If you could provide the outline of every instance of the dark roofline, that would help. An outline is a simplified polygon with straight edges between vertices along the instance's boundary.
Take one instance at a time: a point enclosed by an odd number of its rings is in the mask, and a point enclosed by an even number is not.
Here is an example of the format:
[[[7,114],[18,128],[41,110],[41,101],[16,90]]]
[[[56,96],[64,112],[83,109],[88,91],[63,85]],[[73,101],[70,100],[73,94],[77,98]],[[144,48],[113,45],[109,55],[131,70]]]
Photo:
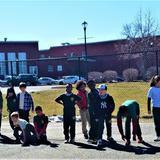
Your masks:
[[[87,42],[87,45],[97,44],[104,43],[108,43],[121,42],[128,40],[126,39],[116,39],[114,40],[101,41],[93,42]],[[63,46],[63,45],[58,46],[54,46],[50,47],[50,49],[57,48],[67,47],[71,46],[75,46],[84,45],[84,43],[77,43],[68,45]],[[159,38],[160,38],[160,35],[155,36]]]
[[[103,41],[91,42],[87,42],[87,45],[97,44],[102,43],[110,43],[122,41],[125,41],[127,39],[119,39],[115,40],[111,40]],[[54,46],[50,47],[50,49],[55,48],[67,47],[72,46],[84,45],[84,43],[74,43],[76,44],[72,44],[63,46],[64,45]]]
[[[5,43],[39,43],[39,41],[0,41],[0,44]]]

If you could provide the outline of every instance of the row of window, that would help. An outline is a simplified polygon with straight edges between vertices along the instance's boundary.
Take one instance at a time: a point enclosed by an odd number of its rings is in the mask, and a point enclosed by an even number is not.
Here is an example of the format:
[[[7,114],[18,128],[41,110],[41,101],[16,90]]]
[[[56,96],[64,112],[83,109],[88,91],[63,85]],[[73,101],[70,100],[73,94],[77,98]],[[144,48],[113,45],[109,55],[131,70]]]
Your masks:
[[[56,71],[58,72],[62,72],[63,70],[63,69],[62,65],[57,65]],[[54,67],[52,65],[48,65],[48,72],[54,72]]]
[[[14,52],[8,52],[7,55],[7,60],[10,61],[16,61],[18,59],[19,61],[23,61],[21,62],[19,62],[18,65],[19,69],[19,73],[27,73],[27,62],[24,62],[26,59],[26,52],[20,52],[18,53],[18,57],[16,57],[16,53]],[[4,75],[8,74],[6,72],[6,63],[4,62],[2,62],[6,60],[5,57],[5,53],[1,52],[0,53],[0,75]],[[11,62],[9,62],[7,63],[8,67],[8,73],[10,76],[12,72],[11,70],[11,66],[13,69],[13,74],[17,74],[17,69],[16,62],[12,62],[12,65]]]

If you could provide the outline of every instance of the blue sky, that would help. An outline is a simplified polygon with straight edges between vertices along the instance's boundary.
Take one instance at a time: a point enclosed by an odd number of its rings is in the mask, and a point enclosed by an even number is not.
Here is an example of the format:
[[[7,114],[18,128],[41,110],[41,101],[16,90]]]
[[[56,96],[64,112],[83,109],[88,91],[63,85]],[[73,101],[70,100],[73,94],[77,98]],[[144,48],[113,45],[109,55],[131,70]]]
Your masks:
[[[64,42],[75,43],[83,43],[83,39],[78,39],[83,37],[83,29],[81,24],[84,20],[88,22],[87,32],[87,36],[92,38],[86,40],[89,42],[102,41],[122,38],[121,32],[122,30],[122,26],[127,23],[133,21],[137,13],[141,8],[144,12],[149,8],[152,14],[152,15],[160,25],[160,1],[143,1],[145,0],[139,1],[120,1],[111,0],[113,1],[101,0],[79,0],[75,1],[63,0],[25,0],[0,0],[0,40],[3,40],[6,36],[10,41],[19,40],[19,41],[26,40],[39,40],[39,49],[47,49],[51,46],[59,45]]]

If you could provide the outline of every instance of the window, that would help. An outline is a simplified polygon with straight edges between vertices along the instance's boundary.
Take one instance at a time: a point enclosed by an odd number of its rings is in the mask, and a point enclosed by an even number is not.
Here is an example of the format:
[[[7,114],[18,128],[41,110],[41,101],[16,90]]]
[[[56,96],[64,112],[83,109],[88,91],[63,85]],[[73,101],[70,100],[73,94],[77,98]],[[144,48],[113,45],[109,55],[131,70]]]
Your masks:
[[[57,71],[59,72],[63,71],[62,65],[57,65]]]
[[[53,66],[52,65],[48,65],[48,72],[53,72]]]
[[[40,56],[40,59],[44,59],[45,57],[44,53],[43,55],[42,53]]]
[[[31,74],[38,75],[38,67],[36,66],[29,66],[29,73]]]
[[[8,61],[15,61],[13,62],[12,63],[12,72],[11,69],[11,62],[8,62],[8,74],[11,75],[12,73],[16,75],[17,73],[16,59],[16,53],[14,52],[9,52],[8,55]]]
[[[24,52],[20,52],[18,53],[19,65],[19,72],[20,74],[24,74],[27,73],[27,66],[26,57],[26,53]]]
[[[4,53],[0,53],[0,75],[6,75],[6,67],[5,62],[1,62],[5,60],[5,54]]]

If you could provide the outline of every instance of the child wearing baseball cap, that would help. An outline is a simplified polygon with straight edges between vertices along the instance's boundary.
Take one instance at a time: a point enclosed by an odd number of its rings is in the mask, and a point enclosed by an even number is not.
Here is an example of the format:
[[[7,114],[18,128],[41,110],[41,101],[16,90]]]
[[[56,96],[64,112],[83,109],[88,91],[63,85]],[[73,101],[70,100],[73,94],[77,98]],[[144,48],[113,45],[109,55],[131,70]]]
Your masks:
[[[114,111],[115,107],[115,105],[113,97],[107,93],[107,86],[106,84],[102,84],[98,86],[99,93],[100,97],[100,105],[101,103],[99,111],[100,118],[99,119],[100,122],[98,126],[99,126],[98,129],[98,140],[97,145],[100,146],[102,145],[102,136],[104,128],[104,122],[106,123],[107,135],[107,140],[110,142],[115,142],[113,138],[112,137],[112,124],[111,120],[112,116],[112,112]]]

